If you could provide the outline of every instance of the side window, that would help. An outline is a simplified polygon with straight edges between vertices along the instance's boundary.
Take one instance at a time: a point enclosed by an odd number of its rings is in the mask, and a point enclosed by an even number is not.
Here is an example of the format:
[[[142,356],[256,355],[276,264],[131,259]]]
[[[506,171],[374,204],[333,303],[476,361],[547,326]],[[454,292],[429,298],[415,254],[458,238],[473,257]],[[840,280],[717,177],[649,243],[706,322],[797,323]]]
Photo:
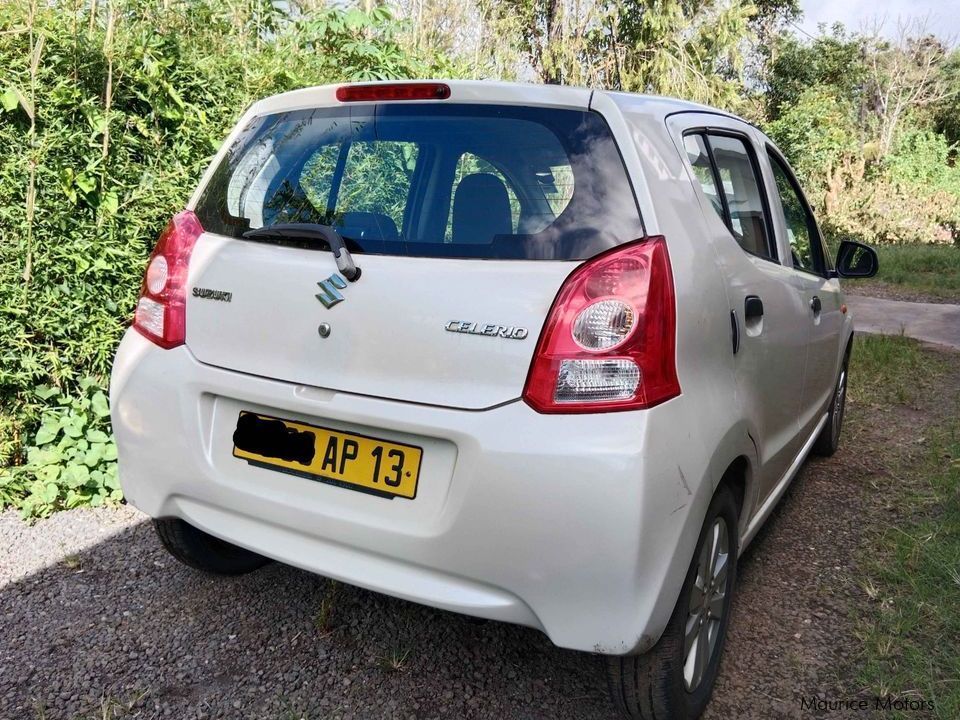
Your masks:
[[[775,261],[776,255],[767,233],[768,223],[761,190],[751,152],[743,139],[726,135],[708,134],[708,143],[725,202],[729,229],[743,249],[752,254]]]
[[[683,137],[685,151],[695,176],[707,198],[722,221],[726,222],[723,206],[710,160],[709,153],[703,136],[699,134],[689,134]]]
[[[542,228],[546,226],[562,213],[569,204],[574,190],[574,181],[573,170],[568,161],[560,165],[549,166],[545,171],[536,173],[539,185],[549,206],[553,216],[546,222],[542,222]],[[534,232],[535,230],[526,229],[527,232]]]
[[[822,275],[825,269],[822,249],[819,240],[819,235],[814,219],[810,213],[799,189],[780,159],[773,154],[768,153],[784,215],[794,268]]]
[[[338,215],[349,214],[366,216],[370,221],[389,226],[386,235],[395,235],[402,222],[418,153],[418,146],[411,142],[379,141],[352,142],[348,147],[339,187],[335,193],[335,208],[329,208],[331,190],[343,145],[326,145],[319,148],[304,165],[298,182],[313,209],[321,215],[332,209]]]
[[[467,151],[460,157],[457,163],[451,195],[451,201],[444,239],[448,243],[453,241],[453,206],[460,184],[465,177],[482,174],[495,176],[503,185],[506,189],[510,208],[511,222],[511,233],[516,232],[518,228],[521,210],[519,200],[509,180],[504,176],[502,172],[489,162]]]

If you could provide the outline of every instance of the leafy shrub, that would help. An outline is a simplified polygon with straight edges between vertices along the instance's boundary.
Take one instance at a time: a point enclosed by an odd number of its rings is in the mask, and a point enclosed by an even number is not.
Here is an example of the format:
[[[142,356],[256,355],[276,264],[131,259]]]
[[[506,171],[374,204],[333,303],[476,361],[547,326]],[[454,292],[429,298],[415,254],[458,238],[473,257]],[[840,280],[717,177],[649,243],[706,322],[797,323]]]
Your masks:
[[[27,449],[27,463],[0,471],[0,498],[20,508],[24,517],[42,517],[57,509],[75,507],[87,504],[94,506],[119,501],[122,495],[117,478],[116,447],[109,433],[109,408],[105,394],[90,377],[79,382],[79,396],[72,398],[62,396],[58,388],[43,386],[36,389],[33,393],[47,404],[32,445]]]
[[[895,183],[882,176],[869,181],[853,177],[848,177],[838,193],[836,202],[822,219],[825,232],[832,236],[843,236],[873,244],[950,244],[960,238],[957,231],[960,226],[960,206],[956,197],[944,191],[932,191],[909,184]]]
[[[884,159],[884,165],[891,180],[898,183],[907,184],[933,191],[941,191],[953,195],[960,203],[960,168],[953,163],[951,156],[952,148],[944,135],[928,130],[910,128],[900,134],[892,153]]]
[[[875,144],[859,137],[852,106],[836,99],[831,88],[815,86],[802,91],[794,104],[781,106],[778,119],[768,124],[767,131],[785,153],[800,177],[826,234],[834,238],[848,237],[872,244],[916,243],[931,244],[960,243],[960,169],[948,163],[950,148],[943,136],[930,131],[911,129],[901,133],[892,154],[880,159]]]
[[[0,154],[0,466],[12,465],[0,481],[0,504],[24,504],[28,514],[116,497],[108,459],[92,465],[77,461],[77,453],[95,453],[110,430],[106,416],[97,415],[114,351],[132,313],[140,278],[149,251],[169,217],[180,209],[233,122],[254,99],[293,88],[337,81],[432,75],[435,68],[400,48],[397,24],[383,6],[367,11],[327,6],[304,16],[263,0],[195,0],[171,3],[160,0],[115,0],[99,3],[52,0],[34,3],[0,0],[0,146],[9,151]],[[91,419],[77,438],[72,423],[79,412]],[[34,442],[25,455],[22,448],[28,436]],[[60,427],[56,440],[48,439],[52,427]],[[36,394],[40,385],[59,389]],[[442,72],[452,74],[457,69],[444,64]]]
[[[854,119],[854,109],[851,104],[837,99],[830,87],[814,86],[802,92],[794,104],[781,106],[779,118],[767,124],[766,131],[784,153],[797,173],[810,200],[816,205],[823,205],[832,177],[839,171],[845,160],[860,153],[860,142]]]

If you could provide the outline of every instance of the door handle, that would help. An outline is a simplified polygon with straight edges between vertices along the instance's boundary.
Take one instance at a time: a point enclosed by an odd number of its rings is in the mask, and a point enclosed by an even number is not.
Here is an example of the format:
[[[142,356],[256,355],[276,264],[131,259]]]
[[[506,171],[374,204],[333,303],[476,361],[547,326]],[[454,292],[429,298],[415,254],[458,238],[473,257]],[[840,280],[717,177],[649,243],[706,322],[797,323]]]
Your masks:
[[[732,337],[732,346],[733,354],[737,354],[740,347],[740,335],[739,322],[735,310],[731,310],[730,314]]]
[[[822,305],[821,301],[819,297],[815,295],[810,299],[810,305],[812,312],[816,315],[820,314],[822,309]]]
[[[749,295],[745,298],[744,315],[746,321],[755,320],[761,318],[764,313],[763,303],[760,297],[755,295]]]

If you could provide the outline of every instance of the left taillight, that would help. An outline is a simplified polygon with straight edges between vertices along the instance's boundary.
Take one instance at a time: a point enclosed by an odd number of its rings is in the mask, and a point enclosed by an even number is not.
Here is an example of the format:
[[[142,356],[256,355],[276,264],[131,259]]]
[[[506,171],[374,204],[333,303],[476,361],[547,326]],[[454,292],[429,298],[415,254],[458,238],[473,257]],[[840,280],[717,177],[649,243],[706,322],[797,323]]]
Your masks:
[[[195,213],[185,209],[173,217],[160,236],[147,265],[132,327],[160,347],[168,349],[181,345],[185,342],[186,315],[186,287],[190,256],[197,240],[204,231]]]

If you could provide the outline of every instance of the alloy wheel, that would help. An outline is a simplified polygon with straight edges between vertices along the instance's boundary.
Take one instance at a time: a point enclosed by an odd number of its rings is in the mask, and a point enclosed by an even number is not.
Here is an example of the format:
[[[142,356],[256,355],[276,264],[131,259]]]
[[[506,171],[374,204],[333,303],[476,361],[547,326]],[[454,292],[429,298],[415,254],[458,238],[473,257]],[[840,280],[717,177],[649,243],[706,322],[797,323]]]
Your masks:
[[[688,692],[693,692],[700,685],[717,647],[723,618],[727,608],[727,584],[730,553],[729,531],[725,519],[719,516],[714,521],[705,539],[698,561],[696,578],[690,593],[689,609],[684,632],[684,679]]]
[[[845,408],[846,383],[847,373],[846,367],[842,367],[836,391],[834,403],[832,410],[833,415],[832,420],[832,428],[834,444],[836,444],[840,434]]]

